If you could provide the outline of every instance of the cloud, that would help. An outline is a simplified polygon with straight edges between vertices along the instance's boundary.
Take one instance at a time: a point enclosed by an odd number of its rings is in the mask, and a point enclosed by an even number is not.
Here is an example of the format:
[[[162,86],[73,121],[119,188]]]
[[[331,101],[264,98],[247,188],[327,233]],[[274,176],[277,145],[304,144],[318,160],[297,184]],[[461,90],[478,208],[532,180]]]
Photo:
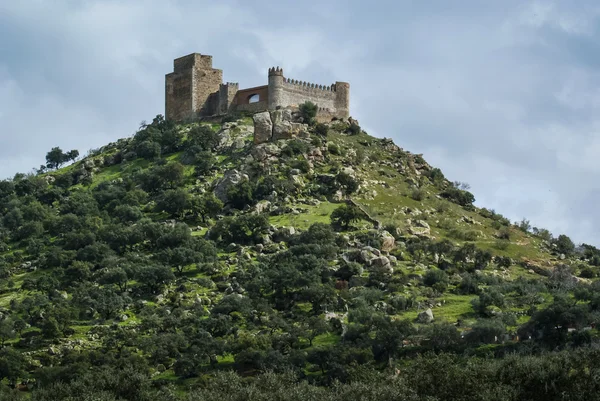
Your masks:
[[[514,220],[526,217],[536,226],[571,235],[576,240],[600,245],[599,211],[594,206],[600,192],[600,165],[595,161],[600,148],[600,76],[599,6],[592,0],[577,2],[508,0],[500,2],[392,1],[269,2],[156,0],[108,1],[33,1],[0,3],[0,125],[0,177],[40,165],[51,146],[86,150],[132,134],[140,122],[163,112],[164,74],[171,71],[173,58],[196,51],[213,55],[215,67],[224,69],[225,81],[238,81],[243,88],[265,83],[267,67],[280,64],[290,77],[325,84],[338,80],[351,82],[351,112],[370,133],[393,138],[402,148],[421,154],[451,179],[469,182],[480,206],[490,207]]]

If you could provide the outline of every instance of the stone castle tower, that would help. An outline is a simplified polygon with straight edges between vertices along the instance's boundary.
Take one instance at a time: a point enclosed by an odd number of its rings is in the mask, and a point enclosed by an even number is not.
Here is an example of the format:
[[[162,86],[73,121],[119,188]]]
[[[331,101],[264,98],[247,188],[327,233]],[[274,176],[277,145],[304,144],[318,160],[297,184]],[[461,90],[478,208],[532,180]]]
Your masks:
[[[165,115],[168,120],[180,121],[197,117],[223,115],[233,111],[241,111],[258,112],[285,107],[295,107],[308,100],[318,105],[317,119],[321,121],[329,121],[333,118],[349,118],[349,83],[340,82],[327,86],[286,78],[279,67],[268,69],[268,85],[239,90],[238,83],[222,83],[223,71],[212,67],[212,56],[194,53],[174,60],[174,72],[167,74],[165,81]]]

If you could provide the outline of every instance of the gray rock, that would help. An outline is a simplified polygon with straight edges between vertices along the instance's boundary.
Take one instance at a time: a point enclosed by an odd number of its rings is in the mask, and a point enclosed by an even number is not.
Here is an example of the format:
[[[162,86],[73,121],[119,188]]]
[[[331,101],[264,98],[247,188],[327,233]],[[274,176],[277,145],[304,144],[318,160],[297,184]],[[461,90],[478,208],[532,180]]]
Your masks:
[[[255,205],[254,210],[256,214],[266,213],[270,211],[272,205],[270,201],[266,200],[262,200]]]
[[[395,238],[387,231],[383,230],[380,234],[380,238],[382,242],[381,249],[383,251],[389,251],[393,249],[395,245]]]
[[[417,320],[419,323],[428,324],[432,322],[433,322],[434,318],[433,312],[429,307],[428,309],[418,314]]]
[[[214,192],[216,197],[222,201],[227,203],[227,192],[231,186],[238,184],[244,180],[248,180],[248,176],[234,169],[226,172],[224,176],[220,179],[215,188]]]
[[[390,261],[388,257],[384,256],[380,256],[371,260],[371,265],[375,267],[381,267],[385,266],[390,265]]]
[[[245,141],[241,138],[235,139],[232,145],[232,148],[236,150],[243,149],[245,146]]]
[[[270,113],[267,111],[263,112],[254,114],[253,118],[254,124],[254,143],[258,144],[270,141],[273,135],[273,125]]]

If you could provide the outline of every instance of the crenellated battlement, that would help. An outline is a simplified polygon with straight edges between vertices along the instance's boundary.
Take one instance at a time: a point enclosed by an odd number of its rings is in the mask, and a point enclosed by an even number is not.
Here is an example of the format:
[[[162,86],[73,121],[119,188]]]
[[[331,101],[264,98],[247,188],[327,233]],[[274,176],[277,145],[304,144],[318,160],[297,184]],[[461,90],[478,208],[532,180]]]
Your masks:
[[[336,91],[335,86],[335,84],[330,85],[332,86],[327,86],[308,82],[295,80],[296,79],[285,78],[284,76],[283,81],[283,82],[289,84],[313,89],[317,89],[330,92],[334,92]]]
[[[269,68],[268,73],[269,76],[277,75],[278,76],[283,76],[283,69],[279,69],[281,68],[278,66],[277,67],[273,67]]]
[[[166,119],[180,120],[202,116],[221,115],[237,110],[257,111],[273,110],[283,107],[297,107],[308,100],[318,105],[318,113],[323,121],[332,118],[349,118],[349,83],[337,82],[330,85],[323,85],[284,77],[283,68],[276,66],[268,69],[268,85],[242,89],[237,82],[222,82],[222,70],[212,69],[212,56],[193,53],[174,60],[174,72],[166,75]]]

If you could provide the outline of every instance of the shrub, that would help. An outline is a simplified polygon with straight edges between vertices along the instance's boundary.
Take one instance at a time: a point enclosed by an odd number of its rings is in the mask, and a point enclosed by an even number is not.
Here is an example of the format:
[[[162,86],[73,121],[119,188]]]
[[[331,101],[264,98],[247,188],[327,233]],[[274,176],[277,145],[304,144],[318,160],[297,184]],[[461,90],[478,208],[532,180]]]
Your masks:
[[[428,270],[423,279],[424,284],[427,286],[432,287],[436,284],[440,283],[443,284],[448,284],[449,280],[448,276],[443,270],[435,269]]]
[[[305,159],[301,159],[303,160],[297,160],[291,163],[291,167],[295,169],[297,169],[304,173],[308,173],[310,170],[310,163]]]
[[[411,193],[411,198],[416,201],[420,201],[419,202],[425,199],[426,193],[423,189],[419,188],[414,188]]]
[[[472,206],[472,205],[475,200],[473,194],[467,191],[452,187],[442,192],[440,195],[445,198],[464,207]]]
[[[313,137],[311,140],[311,144],[315,147],[321,147],[322,145],[322,140],[318,137]]]
[[[299,105],[299,110],[304,122],[312,126],[315,122],[315,116],[316,118],[318,108],[317,105],[309,101],[307,101]]]
[[[563,234],[561,234],[555,241],[554,239],[554,243],[558,252],[567,256],[571,255],[574,251],[575,250],[575,246],[572,240],[567,236]]]
[[[314,129],[315,134],[322,136],[327,136],[328,130],[329,129],[327,125],[322,123],[317,123]]]
[[[161,153],[161,147],[159,143],[150,141],[143,141],[136,146],[135,149],[137,156],[147,159],[151,160],[160,157]]]
[[[436,184],[440,184],[441,183],[445,180],[445,176],[439,168],[434,168],[429,172],[428,177],[432,183]]]
[[[255,188],[251,182],[246,180],[238,184],[230,187],[227,192],[227,197],[230,204],[235,208],[241,210],[247,205],[250,205],[254,203],[254,195]]]
[[[340,155],[340,149],[337,144],[329,142],[327,148],[329,153],[333,154],[334,155]]]
[[[498,239],[505,240],[510,240],[510,229],[507,227],[503,227],[498,231],[497,235],[496,235]]]
[[[296,139],[288,142],[286,146],[282,149],[281,153],[286,156],[290,157],[306,153],[308,150],[308,144],[300,140]]]
[[[357,135],[361,133],[361,127],[357,124],[353,122],[353,123],[350,124],[346,132],[351,135]]]
[[[509,247],[510,243],[510,241],[506,239],[499,239],[495,241],[494,246],[496,249],[501,250],[505,250]]]
[[[344,204],[333,211],[330,218],[331,218],[332,224],[340,226],[347,229],[351,223],[359,221],[363,216],[362,211],[357,207],[353,205],[348,205]]]
[[[586,266],[586,267],[583,268],[580,273],[580,277],[585,278],[590,278],[588,279],[594,278],[597,276],[595,271],[591,268]]]

